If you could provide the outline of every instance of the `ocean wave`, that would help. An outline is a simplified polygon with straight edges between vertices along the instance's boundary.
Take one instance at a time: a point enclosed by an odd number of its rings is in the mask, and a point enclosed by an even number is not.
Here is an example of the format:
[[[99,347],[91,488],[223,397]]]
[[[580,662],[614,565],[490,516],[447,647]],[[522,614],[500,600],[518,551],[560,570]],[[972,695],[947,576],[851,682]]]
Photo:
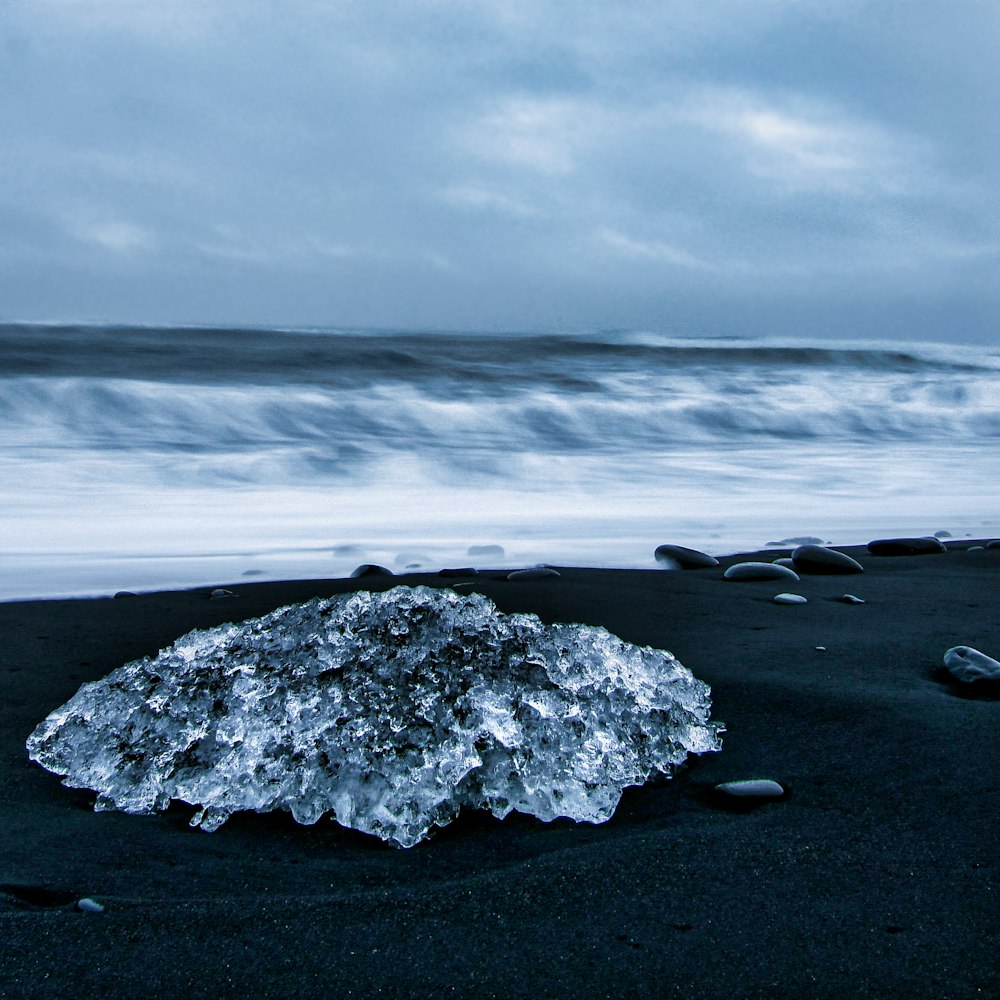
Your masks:
[[[636,456],[684,448],[749,447],[765,442],[960,441],[996,441],[1000,434],[1000,388],[996,379],[857,375],[849,379],[802,375],[741,380],[712,373],[689,371],[660,379],[607,376],[585,392],[565,390],[528,391],[515,386],[502,395],[471,392],[446,396],[388,382],[342,389],[313,385],[203,385],[122,379],[30,377],[4,380],[0,401],[0,452],[43,455],[69,450],[157,455],[230,455],[243,466],[268,474],[344,474],[373,458],[395,453],[427,457],[444,464],[502,472],[510,455],[582,454]]]
[[[205,384],[317,384],[332,388],[363,388],[388,382],[416,386],[429,393],[447,395],[545,388],[562,391],[594,392],[609,373],[636,373],[653,378],[694,370],[730,371],[739,376],[816,371],[888,373],[935,376],[1000,372],[1000,356],[985,349],[885,343],[864,347],[857,344],[735,340],[688,340],[620,335],[503,335],[350,331],[328,333],[255,329],[51,326],[0,324],[0,376],[12,377],[36,376],[113,378]]]

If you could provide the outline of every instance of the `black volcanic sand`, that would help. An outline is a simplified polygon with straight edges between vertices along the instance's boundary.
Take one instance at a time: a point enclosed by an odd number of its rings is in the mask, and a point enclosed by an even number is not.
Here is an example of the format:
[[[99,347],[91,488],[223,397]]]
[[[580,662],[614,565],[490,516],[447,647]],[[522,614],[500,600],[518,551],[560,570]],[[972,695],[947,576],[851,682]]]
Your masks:
[[[669,649],[712,687],[716,716],[728,725],[723,752],[697,760],[674,780],[627,792],[614,819],[602,827],[467,815],[414,850],[397,850],[328,822],[300,828],[288,814],[240,815],[212,835],[187,827],[192,808],[179,804],[155,818],[91,812],[94,795],[69,789],[27,758],[23,743],[35,725],[86,681],[169,644],[187,630],[252,616],[313,596],[412,583],[449,584],[426,573],[397,578],[227,585],[240,596],[209,601],[207,589],[113,599],[0,604],[0,798],[0,993],[6,997],[56,996],[772,997],[881,996],[951,998],[1000,996],[1000,699],[970,696],[939,676],[943,651],[960,643],[1000,655],[1000,550],[966,552],[954,545],[947,554],[893,558],[846,549],[867,567],[863,577],[804,576],[800,584],[723,582],[724,567],[696,571],[560,569],[561,577],[513,584],[487,572],[474,585],[505,610],[531,610],[545,619],[600,624],[630,641]],[[717,781],[771,777],[790,789],[787,799],[746,811],[727,811],[709,792]],[[810,598],[805,606],[778,606],[770,598],[785,589]],[[106,905],[103,915],[77,912],[71,902],[87,895]],[[845,590],[867,600],[858,607],[834,601]]]

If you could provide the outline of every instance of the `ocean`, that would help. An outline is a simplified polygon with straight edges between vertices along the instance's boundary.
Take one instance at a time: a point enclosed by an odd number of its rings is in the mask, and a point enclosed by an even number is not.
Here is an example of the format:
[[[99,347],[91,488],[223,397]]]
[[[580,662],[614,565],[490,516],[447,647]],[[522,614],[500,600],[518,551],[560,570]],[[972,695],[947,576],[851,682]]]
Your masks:
[[[807,535],[846,545],[881,535],[949,532],[956,538],[1000,536],[1000,350],[994,347],[900,343],[685,339],[631,331],[568,335],[44,325],[0,324],[0,599],[89,595],[287,578],[345,576],[361,562],[404,567],[567,565],[653,568],[655,546],[671,541],[723,555]]]

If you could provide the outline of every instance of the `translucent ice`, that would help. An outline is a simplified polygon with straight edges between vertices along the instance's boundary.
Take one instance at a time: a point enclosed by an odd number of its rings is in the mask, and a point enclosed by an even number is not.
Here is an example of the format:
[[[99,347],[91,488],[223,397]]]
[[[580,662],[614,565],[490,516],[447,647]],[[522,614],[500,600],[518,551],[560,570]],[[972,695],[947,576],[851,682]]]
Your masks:
[[[625,788],[669,772],[689,754],[719,750],[721,725],[710,721],[709,689],[667,652],[626,643],[600,627],[543,624],[533,614],[502,615],[486,597],[425,588],[398,587],[382,594],[364,592],[287,607],[257,619],[188,634],[156,656],[124,665],[99,682],[89,683],[37,727],[26,743],[32,759],[64,777],[64,785],[97,791],[96,808],[148,814],[177,799],[200,807],[191,824],[214,831],[235,811],[285,808],[306,825],[330,811],[339,823],[405,846],[414,845],[465,807],[484,808],[501,818],[515,808],[547,821],[559,816],[600,823],[610,818]]]

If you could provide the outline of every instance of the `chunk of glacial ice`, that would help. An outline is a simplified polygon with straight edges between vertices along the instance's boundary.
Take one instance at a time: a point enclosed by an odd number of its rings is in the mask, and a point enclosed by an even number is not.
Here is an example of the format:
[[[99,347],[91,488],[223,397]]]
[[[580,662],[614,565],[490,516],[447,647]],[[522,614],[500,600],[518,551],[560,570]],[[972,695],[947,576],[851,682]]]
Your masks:
[[[340,824],[409,847],[452,819],[462,807],[483,808],[502,818],[515,809],[547,821],[559,816],[598,823],[611,818],[624,788],[672,771],[688,754],[719,750],[722,726],[710,720],[710,690],[667,652],[628,644],[600,627],[544,624],[532,614],[503,614],[483,595],[399,586],[384,593],[361,593],[285,607],[259,618],[186,634],[156,656],[125,664],[100,681],[89,683],[38,726],[27,741],[30,757],[74,787],[97,791],[96,808],[148,814],[177,799],[200,807],[190,824],[214,831],[235,811],[287,808],[300,823],[312,824],[329,811]]]

